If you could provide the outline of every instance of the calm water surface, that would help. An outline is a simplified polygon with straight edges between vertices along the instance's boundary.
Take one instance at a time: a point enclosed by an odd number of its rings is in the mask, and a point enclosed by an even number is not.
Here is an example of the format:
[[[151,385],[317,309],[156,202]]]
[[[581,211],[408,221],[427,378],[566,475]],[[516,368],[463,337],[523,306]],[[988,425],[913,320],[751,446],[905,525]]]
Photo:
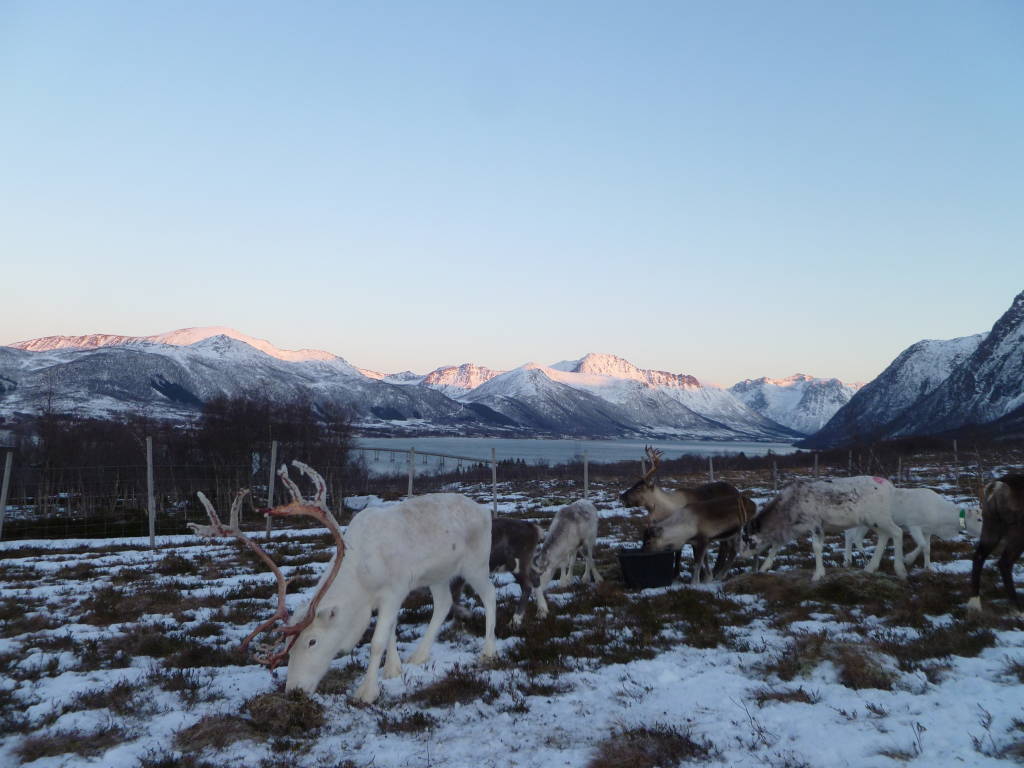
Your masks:
[[[529,463],[556,464],[572,461],[585,454],[591,462],[612,462],[642,458],[646,444],[664,451],[665,458],[674,458],[684,454],[708,456],[743,452],[748,455],[764,455],[770,451],[779,454],[791,453],[797,450],[789,443],[777,443],[733,441],[658,441],[626,440],[523,439],[503,438],[423,437],[410,438],[359,438],[357,453],[361,450],[371,471],[382,472],[394,471],[402,473],[407,465],[405,456],[373,451],[372,447],[406,450],[413,448],[418,452],[440,453],[476,458],[482,461],[490,461],[492,447],[498,459],[522,459]],[[428,457],[426,465],[437,465],[438,459]],[[418,469],[422,460],[417,459]]]

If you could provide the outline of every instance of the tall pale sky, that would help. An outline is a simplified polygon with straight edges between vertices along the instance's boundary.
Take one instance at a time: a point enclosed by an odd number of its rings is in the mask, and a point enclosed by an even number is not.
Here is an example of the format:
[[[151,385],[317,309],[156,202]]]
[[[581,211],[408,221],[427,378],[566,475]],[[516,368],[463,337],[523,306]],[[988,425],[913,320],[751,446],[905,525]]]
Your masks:
[[[498,369],[610,351],[643,366],[689,373],[720,383],[797,371],[852,380],[871,379],[904,347],[922,338],[946,338],[986,330],[1024,286],[1024,6],[1019,0],[790,1],[289,3],[47,2],[0,2],[0,344],[44,335],[107,332],[145,335],[187,326],[228,325],[281,346],[326,348],[363,367],[392,371],[472,361]]]

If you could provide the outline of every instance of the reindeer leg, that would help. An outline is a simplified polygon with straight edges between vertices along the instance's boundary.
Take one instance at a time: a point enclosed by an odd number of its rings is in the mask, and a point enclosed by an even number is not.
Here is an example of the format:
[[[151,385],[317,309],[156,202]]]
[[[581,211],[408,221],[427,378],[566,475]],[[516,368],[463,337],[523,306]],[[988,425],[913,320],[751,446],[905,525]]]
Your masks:
[[[408,664],[423,664],[429,659],[431,647],[438,632],[451,607],[451,593],[447,583],[429,585],[434,606],[431,619],[425,632],[413,653],[408,660]]]
[[[596,544],[596,540],[588,540],[585,551],[586,559],[586,570],[584,574],[584,581],[589,573],[591,581],[596,584],[602,582],[602,578],[594,563],[593,556],[593,552]]]
[[[464,589],[465,581],[460,577],[456,577],[451,584],[452,608],[452,616],[458,619],[464,621],[470,618],[471,614],[471,610],[462,604],[461,600]]]
[[[400,602],[393,600],[380,605],[377,612],[377,621],[372,638],[370,656],[366,674],[363,681],[356,691],[356,698],[365,703],[373,703],[380,695],[380,686],[377,678],[382,657],[390,640],[390,636],[395,630]]]
[[[691,540],[691,545],[693,553],[693,561],[691,581],[692,584],[698,584],[703,583],[704,572],[708,543],[707,539],[703,535],[698,535]]]
[[[534,588],[533,592],[536,598],[537,604],[537,616],[542,619],[547,617],[549,609],[544,592],[547,585],[553,573],[554,566],[550,566],[541,575],[538,587]]]
[[[908,532],[915,543],[916,547],[902,559],[907,567],[911,567],[919,555],[924,554],[924,566],[925,570],[931,570],[930,555],[930,536],[924,534],[923,530],[918,526],[909,526]]]
[[[759,572],[767,572],[773,564],[775,558],[781,548],[781,545],[772,545],[769,549],[764,561],[759,568]]]
[[[981,611],[980,592],[981,573],[986,560],[1002,538],[1004,532],[994,521],[991,516],[983,516],[981,535],[973,557],[971,579],[971,596],[967,604],[968,611]]]
[[[564,587],[569,586],[577,555],[577,550],[575,547],[567,557],[567,561],[563,566],[563,570],[559,582],[559,587]]]
[[[521,593],[515,612],[509,623],[511,628],[518,629],[521,625],[533,591],[528,572],[517,573],[517,581],[520,587]]]
[[[485,635],[484,644],[481,655],[484,659],[496,656],[495,626],[496,622],[496,595],[494,586],[491,580],[489,571],[485,569],[481,572],[467,573],[465,577],[468,583],[479,596],[485,609]]]
[[[869,573],[876,571],[879,567],[890,537],[890,532],[879,527],[876,531],[878,538],[875,550],[869,562],[865,566],[864,571]],[[902,531],[900,531],[900,536],[902,536]]]
[[[823,540],[824,536],[822,528],[814,528],[811,533],[811,541],[815,559],[815,570],[812,578],[812,582],[818,581],[823,577],[825,572],[823,562]]]
[[[397,647],[397,620],[390,634],[382,675],[383,678],[390,679],[401,675],[401,663]]]
[[[1012,616],[1021,616],[1021,607],[1013,580],[1013,566],[1024,550],[1024,527],[1018,527],[1008,538],[1003,552],[998,561],[998,566],[1011,607]]]

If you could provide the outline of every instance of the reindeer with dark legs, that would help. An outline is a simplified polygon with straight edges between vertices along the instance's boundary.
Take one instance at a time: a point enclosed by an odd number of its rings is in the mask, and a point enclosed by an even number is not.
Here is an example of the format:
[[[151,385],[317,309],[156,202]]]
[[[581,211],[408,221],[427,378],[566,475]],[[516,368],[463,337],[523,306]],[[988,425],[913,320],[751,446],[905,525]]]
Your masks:
[[[980,590],[981,574],[985,561],[1001,542],[1005,544],[998,562],[998,568],[1014,615],[1021,616],[1021,605],[1013,581],[1013,566],[1024,551],[1024,474],[1011,474],[987,483],[982,492],[982,526],[980,538],[973,559],[971,578],[971,596],[966,607],[971,611],[981,611]]]
[[[658,468],[662,452],[648,446],[646,450],[652,464],[641,479],[619,497],[625,507],[642,507],[648,511],[643,539],[643,550],[679,549],[688,542],[692,545],[694,558],[692,581],[696,583],[712,578],[718,578],[728,570],[736,556],[736,538],[742,527],[756,515],[757,505],[728,482],[715,482],[695,487],[676,490],[663,490],[655,484],[653,477]],[[705,562],[709,545],[715,541],[720,542],[719,551],[713,570],[709,570]],[[681,578],[681,556],[677,555],[675,567]]]
[[[543,535],[543,531],[537,524],[526,521],[506,518],[494,518],[492,521],[490,559],[489,566],[491,573],[506,571],[513,574],[521,592],[514,615],[510,621],[510,627],[515,628],[520,626],[530,599],[533,594],[533,586],[530,576],[530,567],[534,554]],[[460,619],[466,619],[471,612],[459,602],[465,584],[461,578],[452,582],[453,614]]]
[[[355,696],[368,704],[379,696],[378,670],[386,648],[385,679],[401,673],[396,640],[397,615],[404,599],[415,588],[429,586],[434,604],[433,616],[408,663],[421,664],[429,660],[430,648],[451,606],[450,582],[462,576],[481,597],[485,610],[485,639],[482,657],[495,656],[495,593],[488,570],[491,530],[490,511],[458,494],[431,494],[410,499],[396,506],[366,508],[354,517],[344,537],[326,506],[326,485],[321,476],[299,461],[292,463],[317,485],[313,503],[306,503],[282,465],[279,475],[292,494],[292,503],[266,511],[272,516],[311,516],[330,528],[338,549],[299,620],[276,629],[284,641],[256,659],[272,669],[288,658],[287,690],[314,691],[337,653],[351,650],[360,640],[376,610],[377,616],[366,675]],[[190,525],[199,536],[233,536],[252,550],[273,570],[278,582],[278,605],[273,617],[262,623],[242,642],[245,649],[256,635],[290,618],[285,605],[286,581],[281,571],[257,543],[232,526],[224,526],[206,497],[200,494],[212,525]],[[240,504],[245,492],[240,492],[234,503]]]

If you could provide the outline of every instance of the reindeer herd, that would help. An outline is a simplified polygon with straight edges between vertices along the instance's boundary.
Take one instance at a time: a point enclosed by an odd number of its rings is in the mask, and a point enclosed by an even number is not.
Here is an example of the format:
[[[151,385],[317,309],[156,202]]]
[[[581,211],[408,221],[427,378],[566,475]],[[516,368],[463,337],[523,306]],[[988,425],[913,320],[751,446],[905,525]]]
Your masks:
[[[569,584],[578,551],[584,552],[583,581],[602,581],[592,559],[597,539],[598,511],[590,501],[575,501],[556,512],[546,536],[540,526],[526,521],[498,518],[468,497],[451,493],[426,494],[392,506],[369,507],[356,514],[343,535],[326,504],[326,483],[316,471],[296,460],[292,464],[315,485],[312,501],[306,501],[283,464],[278,473],[293,499],[288,504],[263,511],[273,517],[309,516],[328,527],[337,549],[310,599],[293,623],[284,603],[288,580],[267,553],[233,524],[224,525],[209,500],[199,493],[211,525],[189,524],[202,537],[232,536],[249,548],[270,568],[277,578],[277,610],[241,643],[244,651],[259,634],[270,631],[280,636],[277,646],[260,646],[254,657],[272,670],[288,658],[286,688],[314,692],[336,655],[353,649],[377,615],[366,673],[355,694],[362,702],[373,703],[380,694],[379,674],[389,679],[402,673],[396,637],[398,613],[410,591],[429,587],[433,604],[431,620],[407,664],[423,664],[448,613],[467,614],[459,599],[466,583],[480,597],[486,615],[482,659],[495,656],[496,597],[490,574],[502,570],[512,573],[521,593],[509,626],[519,629],[532,597],[542,619],[550,611],[543,592],[560,568],[560,586]],[[1024,549],[1024,474],[1007,475],[983,488],[980,508],[962,508],[927,489],[899,489],[883,478],[868,476],[792,482],[761,508],[731,484],[719,482],[673,491],[660,489],[654,481],[661,453],[648,447],[651,468],[619,498],[624,506],[645,508],[643,547],[647,551],[676,550],[690,543],[693,552],[692,583],[722,578],[738,557],[752,557],[768,551],[759,571],[768,571],[781,547],[809,532],[816,563],[812,581],[824,576],[823,543],[826,532],[846,532],[844,565],[850,566],[853,548],[862,546],[867,530],[875,531],[879,539],[865,572],[877,571],[890,538],[894,546],[893,563],[896,576],[906,579],[906,567],[923,554],[925,569],[930,569],[930,537],[955,538],[962,531],[980,537],[972,566],[970,610],[980,610],[980,575],[986,558],[1001,544],[999,568],[1013,611],[1021,615],[1011,570]],[[917,548],[903,556],[903,531],[909,532]],[[718,556],[712,569],[705,563],[711,543],[718,543]],[[236,512],[248,491],[238,492],[230,520],[238,520]]]

